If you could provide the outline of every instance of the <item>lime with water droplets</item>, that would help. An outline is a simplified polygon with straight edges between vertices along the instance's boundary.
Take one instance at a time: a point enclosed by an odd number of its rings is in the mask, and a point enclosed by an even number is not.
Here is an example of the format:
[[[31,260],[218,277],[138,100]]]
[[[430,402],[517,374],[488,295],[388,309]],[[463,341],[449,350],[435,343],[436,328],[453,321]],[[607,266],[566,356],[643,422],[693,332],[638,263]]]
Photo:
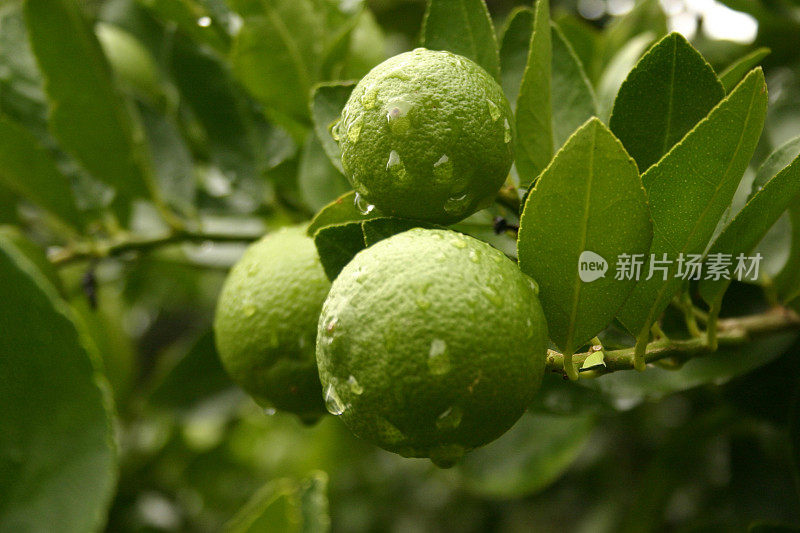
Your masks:
[[[327,407],[357,435],[384,448],[406,456],[428,457],[441,466],[450,466],[465,452],[496,439],[513,425],[533,399],[544,370],[547,333],[545,320],[532,281],[509,259],[488,244],[452,231],[413,229],[384,240],[358,253],[334,281],[320,316],[317,341],[317,360]]]
[[[513,159],[510,107],[499,84],[475,62],[451,53],[420,48],[396,56],[375,67],[357,84],[343,110],[334,135],[342,150],[342,163],[349,180],[359,194],[386,214],[446,224],[461,220],[490,203],[507,176]]]
[[[224,367],[231,377],[262,405],[296,413],[305,421],[313,421],[325,412],[314,352],[318,317],[330,285],[321,265],[312,239],[305,234],[305,226],[280,229],[250,246],[228,275],[218,301],[214,323],[216,345]]]

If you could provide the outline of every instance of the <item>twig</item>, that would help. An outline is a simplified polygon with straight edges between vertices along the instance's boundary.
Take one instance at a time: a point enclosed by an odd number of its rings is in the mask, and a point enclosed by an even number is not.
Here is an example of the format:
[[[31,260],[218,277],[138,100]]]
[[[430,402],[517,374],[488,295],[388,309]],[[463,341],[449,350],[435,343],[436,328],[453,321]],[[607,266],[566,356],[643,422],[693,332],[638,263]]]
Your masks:
[[[717,323],[717,333],[716,340],[719,346],[740,346],[758,336],[787,331],[800,331],[800,315],[788,308],[776,307],[764,313],[734,318],[720,319]],[[714,351],[709,343],[709,339],[705,335],[687,340],[660,339],[647,344],[644,354],[644,363],[651,363],[668,358],[673,358],[678,361],[684,361],[690,358],[709,354]],[[634,369],[635,347],[611,351],[605,351],[604,357],[605,367],[598,368],[590,372],[581,373],[581,378],[598,376],[616,371]],[[564,355],[554,350],[548,350],[546,361],[547,370],[564,375]],[[579,368],[592,351],[574,354],[573,361]]]

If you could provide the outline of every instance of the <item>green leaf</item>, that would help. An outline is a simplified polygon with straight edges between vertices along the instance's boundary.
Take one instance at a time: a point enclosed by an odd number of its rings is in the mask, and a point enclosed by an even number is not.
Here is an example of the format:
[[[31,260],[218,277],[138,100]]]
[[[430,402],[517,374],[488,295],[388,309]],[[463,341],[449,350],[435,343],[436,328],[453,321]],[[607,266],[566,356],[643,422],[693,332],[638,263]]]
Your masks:
[[[554,19],[559,29],[570,44],[583,66],[589,80],[594,82],[599,78],[601,65],[600,61],[602,49],[602,34],[593,26],[583,19],[569,13],[561,12]]]
[[[737,254],[747,254],[751,252],[790,205],[796,202],[800,195],[800,155],[785,168],[759,188],[745,206],[725,228],[712,245],[708,254],[728,254],[733,258],[735,268]],[[732,280],[722,278],[718,280],[704,279],[699,284],[700,295],[710,305],[718,305]]]
[[[522,187],[531,184],[551,160],[553,153],[553,134],[551,93],[552,89],[551,74],[552,52],[549,6],[548,0],[537,0],[535,16],[525,69],[516,105],[516,122],[515,161]]]
[[[711,111],[693,130],[664,157],[641,177],[648,195],[654,230],[654,237],[650,252],[660,259],[665,252],[672,261],[666,275],[666,280],[658,273],[648,280],[642,279],[637,285],[619,316],[627,329],[636,335],[643,335],[666,307],[672,297],[682,286],[683,280],[676,276],[678,254],[700,254],[705,250],[721,217],[729,206],[758,141],[763,125],[767,102],[766,86],[762,70],[756,69],[750,73],[740,85]]]
[[[307,230],[308,236],[313,236],[322,228],[328,226],[353,222],[360,222],[372,218],[382,216],[380,212],[375,207],[366,212],[362,212],[360,208],[356,205],[357,194],[352,191],[341,196],[323,208],[312,220]]]
[[[358,252],[366,248],[361,222],[352,222],[343,224],[332,225],[323,227],[315,233],[314,240],[322,265],[328,278],[333,281],[343,269]]]
[[[316,135],[307,135],[299,165],[297,177],[301,198],[312,210],[316,211],[326,206],[326,205],[351,189],[347,180],[332,164]]]
[[[620,88],[630,72],[645,52],[652,45],[654,38],[652,33],[644,33],[632,39],[614,55],[600,77],[596,87],[600,117],[606,121],[610,115],[613,105]]]
[[[796,274],[800,268],[800,205],[797,200],[800,200],[800,195],[797,195],[794,202],[789,202],[789,218],[791,226],[791,238],[789,242],[789,255],[780,272],[776,274],[772,282],[773,287],[777,294],[782,297],[783,301],[788,303],[795,298],[800,290],[800,280]],[[752,196],[769,184],[773,177],[794,161],[800,154],[800,136],[789,141],[774,151],[764,162],[758,170],[753,182]]]
[[[50,106],[50,126],[62,147],[72,154],[94,177],[108,184],[125,196],[148,196],[153,189],[152,179],[141,127],[131,114],[130,109],[113,84],[109,68],[96,37],[73,0],[27,0],[25,4],[26,20],[32,47],[43,75]]]
[[[595,425],[596,418],[589,413],[569,416],[527,412],[511,430],[494,442],[467,455],[456,469],[458,483],[471,492],[483,498],[502,499],[516,499],[537,493],[556,481],[574,461],[585,447]]]
[[[232,383],[221,365],[215,346],[213,333],[209,329],[197,339],[188,351],[176,360],[169,361],[158,372],[153,389],[148,398],[150,403],[158,406],[182,409],[189,409],[201,401],[232,387]]]
[[[0,328],[3,338],[0,348],[0,374],[10,379],[0,380],[0,492],[0,531],[49,531],[82,532],[102,529],[105,513],[115,489],[116,463],[110,408],[104,388],[104,379],[93,365],[96,355],[91,352],[70,316],[68,309],[42,275],[6,238],[0,236]]]
[[[362,222],[362,228],[365,245],[370,246],[381,240],[414,228],[432,228],[439,227],[432,224],[420,221],[391,217],[381,217]]]
[[[332,128],[340,118],[341,112],[355,86],[355,82],[346,81],[344,82],[332,82],[319,84],[314,87],[311,100],[311,111],[316,134],[332,164],[343,174],[340,149],[338,143],[332,135]]]
[[[305,125],[310,123],[308,102],[312,86],[318,79],[321,66],[323,31],[322,23],[309,0],[275,0],[262,3],[263,15],[247,17],[232,46],[230,59],[236,76],[254,97],[272,112],[273,117],[289,128],[295,127],[294,123]]]
[[[658,39],[667,34],[668,28],[667,18],[659,0],[642,0],[637,2],[634,8],[625,15],[612,20],[607,26],[602,37],[603,64],[606,64],[628,43],[635,38],[646,33]]]
[[[49,153],[28,130],[7,117],[0,115],[0,182],[13,191],[58,217],[63,223],[80,229],[84,223],[82,215],[78,210],[68,178],[61,173]]]
[[[617,139],[597,118],[589,121],[572,136],[540,177],[527,199],[521,219],[518,243],[520,269],[539,283],[541,301],[548,322],[551,338],[566,354],[571,354],[607,326],[622,306],[635,284],[635,280],[614,280],[617,257],[621,254],[647,253],[653,235],[645,193],[635,164]],[[584,282],[579,275],[580,262],[606,260],[608,269],[599,279]]]
[[[677,33],[671,33],[656,44],[641,58],[622,85],[616,98],[609,123],[610,127],[636,161],[643,172],[663,156],[695,126],[725,95],[725,91],[711,67],[683,36]]]
[[[427,7],[422,26],[422,46],[434,50],[447,50],[471,59],[483,68],[497,80],[500,76],[500,65],[497,41],[493,24],[484,0],[428,0]]]
[[[740,58],[726,68],[719,76],[720,81],[725,89],[728,94],[742,79],[748,72],[760,64],[762,60],[770,54],[770,49],[765,47],[761,47]]]
[[[308,478],[299,482],[292,479],[278,479],[270,482],[260,489],[223,529],[227,533],[301,533],[324,533],[330,530],[330,519],[328,515],[328,502],[327,495],[328,475],[321,471],[316,471]]]
[[[509,15],[508,20],[502,35],[500,50],[501,82],[504,92],[511,105],[515,108],[520,89],[521,82],[526,65],[531,36],[533,29],[534,13],[529,7],[518,7]]]
[[[552,94],[557,95],[552,101],[552,128],[554,149],[558,150],[574,132],[590,118],[598,114],[596,99],[591,85],[577,56],[559,29],[555,24],[552,28],[552,60],[551,64],[552,82]]]

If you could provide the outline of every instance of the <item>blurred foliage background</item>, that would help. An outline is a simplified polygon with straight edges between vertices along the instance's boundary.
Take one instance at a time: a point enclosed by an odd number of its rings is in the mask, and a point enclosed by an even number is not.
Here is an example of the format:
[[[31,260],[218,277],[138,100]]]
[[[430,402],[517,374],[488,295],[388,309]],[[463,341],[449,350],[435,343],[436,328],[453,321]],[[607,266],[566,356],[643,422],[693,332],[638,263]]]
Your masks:
[[[642,375],[615,374],[578,386],[547,375],[539,404],[499,441],[470,455],[462,466],[442,472],[423,460],[404,459],[357,440],[332,416],[309,428],[291,416],[262,411],[227,379],[215,355],[210,325],[216,297],[226,271],[242,252],[244,243],[206,242],[201,237],[155,249],[122,251],[112,260],[63,262],[57,282],[99,349],[116,409],[119,475],[105,528],[117,532],[217,531],[254,497],[275,512],[256,530],[285,531],[297,527],[296,499],[311,494],[335,531],[632,531],[744,531],[755,524],[800,525],[800,487],[789,466],[797,458],[799,346],[796,336],[784,335],[687,363],[679,372],[655,368]],[[79,135],[69,148],[49,121],[45,79],[34,55],[49,44],[69,52],[71,19],[54,16],[41,31],[50,39],[28,35],[22,1],[0,1],[0,119],[26,131],[70,180],[79,211],[89,214],[78,228],[39,209],[24,192],[0,183],[0,220],[4,234],[39,245],[55,258],[83,232],[98,238],[162,233],[164,208],[209,231],[249,237],[308,217],[350,187],[328,160],[314,131],[305,94],[317,81],[357,79],[387,57],[416,46],[425,3],[417,0],[82,0],[78,9],[98,39],[111,69],[113,86],[134,118],[130,135],[149,153],[159,202],[144,200],[141,191],[127,191],[100,177],[128,170],[117,152],[82,154]],[[719,72],[737,58],[764,45],[772,51],[763,61],[771,95],[767,126],[752,169],[775,148],[800,132],[800,2],[793,0],[579,0],[552,1],[553,16],[579,55],[601,101],[610,102],[630,68],[651,43],[673,28],[684,33]],[[297,39],[309,67],[306,78],[276,77],[284,52],[275,39],[283,31]],[[513,253],[514,239],[494,236],[491,223],[500,206],[473,216],[460,227]],[[734,315],[766,307],[766,296],[754,286],[733,285],[727,312]],[[783,219],[762,244],[779,268],[791,232]],[[87,91],[90,99],[103,95],[104,86],[89,63],[82,78],[64,90]],[[488,0],[498,33],[513,9],[528,2]],[[65,121],[85,121],[90,129],[92,117],[72,116]]]

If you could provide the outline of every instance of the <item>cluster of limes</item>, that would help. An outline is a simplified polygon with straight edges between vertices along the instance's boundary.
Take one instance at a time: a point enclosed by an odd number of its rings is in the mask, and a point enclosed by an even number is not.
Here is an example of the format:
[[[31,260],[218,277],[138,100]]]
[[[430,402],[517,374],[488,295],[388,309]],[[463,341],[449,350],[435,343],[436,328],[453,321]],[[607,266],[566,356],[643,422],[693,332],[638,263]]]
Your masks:
[[[403,456],[428,457],[441,466],[450,466],[465,452],[496,439],[516,422],[533,399],[543,372],[547,338],[546,323],[537,297],[538,287],[509,258],[486,243],[450,230],[417,228],[389,237],[358,253],[331,284],[326,278],[313,241],[300,226],[272,233],[250,247],[230,273],[219,300],[215,321],[216,341],[223,364],[232,377],[263,405],[294,412],[311,421],[326,411],[339,416],[355,434]],[[332,134],[339,140],[344,170],[359,195],[386,214],[440,224],[459,221],[489,203],[505,180],[512,161],[511,110],[498,84],[478,64],[450,53],[419,49],[393,57],[372,70],[354,89]]]

